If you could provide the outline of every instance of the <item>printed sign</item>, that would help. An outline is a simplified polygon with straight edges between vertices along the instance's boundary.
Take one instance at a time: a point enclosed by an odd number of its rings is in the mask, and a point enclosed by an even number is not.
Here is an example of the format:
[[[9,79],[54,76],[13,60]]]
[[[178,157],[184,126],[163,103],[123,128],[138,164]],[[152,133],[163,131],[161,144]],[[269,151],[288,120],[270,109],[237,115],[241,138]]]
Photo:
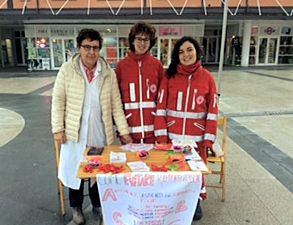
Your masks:
[[[174,27],[161,27],[163,26],[159,27],[159,35],[162,36],[182,36],[183,34],[183,30],[182,26]]]
[[[108,174],[97,175],[99,193],[101,201],[104,223],[107,225],[188,225],[192,223],[193,216],[200,193],[202,181],[202,176],[200,172],[189,172],[135,172],[123,174],[107,175]]]

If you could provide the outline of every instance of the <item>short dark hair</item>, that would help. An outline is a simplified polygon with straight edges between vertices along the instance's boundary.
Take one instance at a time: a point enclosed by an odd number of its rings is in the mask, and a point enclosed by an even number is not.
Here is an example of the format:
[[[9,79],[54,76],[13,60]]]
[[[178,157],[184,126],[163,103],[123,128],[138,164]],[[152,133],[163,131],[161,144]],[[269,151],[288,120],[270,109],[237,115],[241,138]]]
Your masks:
[[[100,34],[97,30],[85,28],[85,29],[80,30],[78,35],[76,39],[78,48],[80,48],[83,40],[88,39],[92,41],[98,41],[99,43],[99,49],[103,48],[102,47],[102,44],[103,40]]]
[[[150,45],[148,50],[150,50],[155,44],[157,39],[155,35],[156,34],[156,30],[155,27],[148,23],[142,21],[133,25],[130,31],[128,38],[129,45],[132,52],[135,52],[135,48],[133,43],[136,35],[143,33],[144,34],[149,35],[150,41]]]
[[[200,46],[197,41],[193,38],[188,36],[183,36],[181,39],[177,40],[177,41],[174,46],[171,57],[171,62],[167,70],[167,74],[169,78],[173,77],[177,72],[177,68],[178,64],[180,64],[179,56],[179,52],[180,48],[184,43],[188,41],[189,42],[193,45],[196,51],[197,57],[196,62],[198,62],[201,58],[201,50]]]

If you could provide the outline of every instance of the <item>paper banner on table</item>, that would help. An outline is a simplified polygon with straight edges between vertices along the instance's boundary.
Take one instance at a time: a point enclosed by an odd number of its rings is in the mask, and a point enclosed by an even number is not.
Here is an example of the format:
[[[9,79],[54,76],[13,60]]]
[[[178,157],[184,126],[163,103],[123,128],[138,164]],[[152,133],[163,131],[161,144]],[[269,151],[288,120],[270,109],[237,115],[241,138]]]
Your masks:
[[[170,173],[162,172],[135,172],[124,174],[109,175],[105,174],[99,175],[97,177],[99,192],[102,208],[103,217],[105,225],[144,225],[148,224],[173,225],[188,225],[192,223],[193,216],[200,193],[202,181],[202,176],[200,172],[174,172]]]

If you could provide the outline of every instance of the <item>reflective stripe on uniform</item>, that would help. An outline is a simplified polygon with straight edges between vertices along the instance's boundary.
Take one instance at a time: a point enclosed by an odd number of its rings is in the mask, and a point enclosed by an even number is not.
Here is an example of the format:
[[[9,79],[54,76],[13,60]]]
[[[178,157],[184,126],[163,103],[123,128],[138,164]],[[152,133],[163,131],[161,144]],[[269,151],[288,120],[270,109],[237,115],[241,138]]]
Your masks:
[[[154,132],[156,137],[160,136],[164,136],[165,135],[166,137],[167,133],[167,129],[159,129],[161,130],[157,130]]]
[[[139,109],[141,105],[142,108],[155,108],[156,106],[155,102],[136,102],[134,103],[124,103],[124,106],[125,110],[132,109]]]
[[[206,113],[203,112],[201,113],[184,112],[180,112],[172,110],[167,110],[167,115],[170,116],[176,117],[178,118],[195,119],[202,119],[206,117]]]
[[[205,136],[200,135],[202,136],[185,135],[182,135],[169,132],[168,135],[171,140],[191,140],[197,142],[203,141],[204,137]]]
[[[177,105],[176,109],[179,111],[182,110],[182,106],[183,92],[178,92],[177,97]]]
[[[159,116],[166,116],[166,110],[157,110],[156,115]]]
[[[207,115],[207,120],[217,120],[218,117],[217,114],[209,113]]]
[[[152,131],[154,130],[154,126],[152,125],[144,125],[143,127],[141,126],[133,127],[129,127],[131,133],[136,133],[147,132]]]
[[[129,83],[130,97],[130,101],[134,102],[135,101],[136,101],[135,87],[135,83]]]
[[[209,140],[213,142],[215,142],[216,138],[217,137],[213,134],[207,133],[204,135],[204,140]]]
[[[163,88],[159,94],[159,103],[162,103],[164,95],[164,90]]]

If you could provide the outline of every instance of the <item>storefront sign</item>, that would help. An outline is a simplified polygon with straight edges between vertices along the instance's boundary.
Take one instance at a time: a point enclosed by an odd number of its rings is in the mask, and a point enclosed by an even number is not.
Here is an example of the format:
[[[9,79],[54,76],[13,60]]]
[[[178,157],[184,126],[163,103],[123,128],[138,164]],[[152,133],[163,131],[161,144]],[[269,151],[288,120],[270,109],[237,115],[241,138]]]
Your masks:
[[[183,28],[181,26],[179,27],[159,27],[159,35],[162,36],[182,36],[183,32]]]
[[[51,36],[58,37],[74,36],[74,29],[57,28],[51,28]]]
[[[104,223],[114,225],[183,225],[191,224],[197,201],[199,197],[201,187],[202,179],[201,173],[189,172],[174,172],[170,173],[162,172],[133,172],[133,173],[110,175],[103,174],[97,176],[99,193],[101,201]]]
[[[280,31],[280,27],[274,26],[263,26],[261,27],[260,28],[260,34],[258,35],[265,35],[263,36],[270,35],[279,35]]]
[[[275,31],[276,30],[271,27],[267,27],[265,30],[265,32],[269,35],[273,34]]]
[[[36,27],[35,30],[36,33],[34,34],[38,37],[48,37],[49,35],[49,29],[46,27]]]

